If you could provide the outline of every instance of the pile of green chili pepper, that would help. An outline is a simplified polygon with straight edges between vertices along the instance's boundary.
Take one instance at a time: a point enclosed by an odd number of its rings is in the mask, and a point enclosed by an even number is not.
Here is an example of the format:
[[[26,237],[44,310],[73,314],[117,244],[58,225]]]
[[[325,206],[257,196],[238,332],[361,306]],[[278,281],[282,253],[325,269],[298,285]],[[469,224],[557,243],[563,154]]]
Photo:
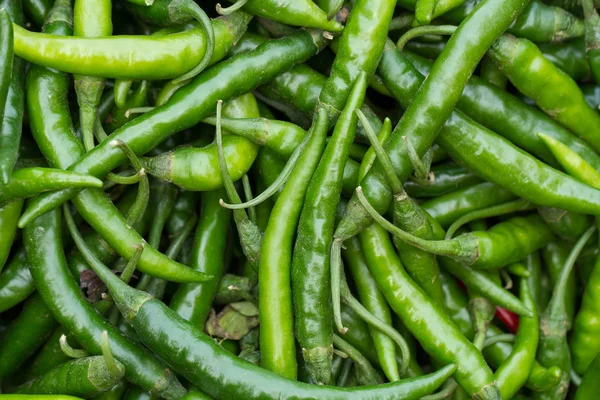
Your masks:
[[[600,19],[595,0],[231,0],[220,4],[215,0],[0,0],[0,400],[300,399],[447,400],[592,400],[600,398]]]

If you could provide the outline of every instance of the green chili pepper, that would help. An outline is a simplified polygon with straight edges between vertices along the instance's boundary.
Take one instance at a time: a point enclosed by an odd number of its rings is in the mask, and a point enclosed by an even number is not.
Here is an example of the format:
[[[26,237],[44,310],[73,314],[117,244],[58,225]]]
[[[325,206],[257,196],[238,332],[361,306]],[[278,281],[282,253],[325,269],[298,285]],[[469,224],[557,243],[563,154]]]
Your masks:
[[[551,231],[556,235],[569,241],[573,242],[587,230],[591,224],[590,218],[586,215],[571,212],[557,208],[539,207],[538,212],[546,222]]]
[[[521,386],[525,384],[529,376],[534,363],[539,339],[539,323],[535,305],[526,279],[521,279],[520,288],[520,295],[523,302],[533,313],[533,317],[521,317],[515,343],[511,354],[496,371],[495,375],[502,397],[508,399],[515,395]]]
[[[24,380],[27,381],[40,376],[57,366],[71,359],[64,353],[60,347],[59,341],[62,335],[69,335],[65,328],[59,326],[50,336],[44,345],[38,351],[34,359],[25,371]]]
[[[596,150],[600,149],[600,142],[596,138],[600,133],[600,115],[586,104],[583,95],[573,80],[544,57],[537,47],[532,43],[524,39],[518,39],[509,35],[504,35],[496,41],[490,50],[489,55],[518,89],[523,94],[533,99],[539,107],[552,117],[590,144]],[[555,90],[560,91],[561,96],[545,96],[540,89],[550,84]],[[544,73],[538,73],[541,69]]]
[[[465,88],[458,103],[458,107],[469,116],[487,128],[501,135],[523,149],[539,157],[549,165],[556,166],[556,160],[537,133],[541,132],[554,138],[566,144],[596,167],[600,169],[600,158],[588,144],[571,133],[564,127],[536,108],[527,105],[515,97],[504,91],[483,82],[478,77],[471,77]],[[428,73],[431,64],[423,59],[408,52],[404,53],[421,73]]]
[[[61,224],[61,211],[57,210],[42,216],[24,230],[24,239],[28,258],[31,264],[30,269],[39,294],[56,319],[61,325],[66,326],[81,345],[92,354],[101,354],[100,339],[102,331],[106,330],[111,338],[111,349],[115,356],[125,367],[128,380],[164,397],[173,399],[181,397],[185,392],[171,371],[165,367],[150,354],[122,335],[99,314],[91,306],[81,293],[78,285],[70,275],[66,264],[60,230]]]
[[[547,391],[557,386],[562,374],[560,368],[555,366],[547,369],[541,366],[535,359],[525,385],[528,388],[535,391]],[[513,344],[506,342],[496,342],[496,343],[484,346],[483,353],[486,359],[492,367],[497,368],[501,366],[509,357],[513,351]],[[488,331],[488,338],[504,334],[503,331],[491,324]],[[539,337],[539,331],[537,332],[532,332],[532,335]],[[536,355],[537,348],[531,354]]]
[[[0,184],[7,184],[18,157],[19,145],[21,138],[24,107],[24,91],[25,61],[18,57],[11,57],[11,52],[2,51],[7,55],[6,62],[2,69],[2,78],[0,78],[0,107],[3,107],[2,120],[0,127]],[[24,24],[24,17],[20,1],[2,0],[0,5],[8,14],[13,23],[13,29],[17,29]],[[10,30],[5,27],[2,33],[9,35],[7,40],[5,36],[2,41],[10,41]],[[6,71],[9,67],[10,80],[7,90]],[[11,46],[6,42],[3,47]]]
[[[588,81],[591,77],[590,65],[584,54],[586,50],[584,38],[578,38],[562,43],[546,43],[538,45],[544,56],[561,69],[576,81]]]
[[[6,268],[0,276],[0,312],[3,312],[22,302],[35,290],[33,280],[29,271],[29,265],[25,251],[21,247],[15,254],[8,264]]]
[[[587,0],[582,0],[581,3],[583,7],[585,19],[585,32],[586,52],[590,67],[596,81],[596,82],[600,81],[600,18],[594,6],[593,1]]]
[[[489,1],[476,9],[463,21],[438,58],[428,78],[422,86],[418,83],[414,101],[409,106],[385,146],[398,176],[403,183],[412,170],[412,165],[407,155],[407,146],[402,138],[405,134],[417,151],[419,156],[423,155],[432,144],[440,129],[451,115],[469,76],[471,75],[479,60],[501,33],[506,29],[513,19],[525,6],[528,2],[515,0],[508,3],[504,1]],[[389,189],[385,183],[380,164],[376,163],[361,183],[367,190],[366,195],[370,202],[374,202],[375,208],[380,212],[386,211],[391,201]],[[337,227],[335,237],[343,240],[359,232],[371,222],[371,218],[367,217],[362,207],[357,207],[356,200],[352,200],[348,209],[352,211],[352,215],[348,214]],[[391,92],[391,83],[382,76]],[[380,76],[383,67],[380,61]],[[461,138],[472,135],[461,134]],[[474,153],[469,149],[469,156]]]
[[[206,40],[205,51],[199,63],[189,71],[175,79],[173,83],[178,83],[183,82],[194,77],[198,74],[210,64],[216,45],[216,34],[209,18],[201,7],[192,0],[155,0],[150,6],[128,3],[127,7],[130,12],[142,21],[153,25],[164,26],[184,24],[191,21],[196,20],[203,30]]]
[[[370,169],[375,161],[376,155],[372,145],[367,151],[360,165],[358,178],[357,182],[358,184]],[[377,136],[377,140],[382,144],[386,142],[390,135],[392,130],[391,121],[387,118],[386,118]]]
[[[346,264],[349,268],[353,278],[361,303],[376,317],[390,325],[392,324],[392,316],[388,305],[383,295],[379,289],[369,270],[359,242],[358,238],[354,238],[346,243],[346,248],[342,253]],[[374,328],[369,327],[370,332],[378,358],[380,364],[387,378],[391,381],[398,381],[400,377],[396,360],[396,346],[392,339],[383,333]],[[344,325],[349,327],[348,331],[355,329],[350,325]]]
[[[329,31],[337,32],[342,30],[343,28],[338,22],[332,19],[343,2],[337,1],[340,4],[329,9],[327,14],[313,2],[309,0],[278,1],[270,0],[227,0],[232,3],[244,3],[243,8],[248,12],[254,15],[293,26],[299,26],[311,28],[317,28]]]
[[[542,255],[546,271],[551,281],[552,287],[555,287],[569,255],[570,246],[564,243],[558,242],[551,242],[542,251]],[[565,290],[566,312],[567,330],[570,330],[572,326],[575,312],[577,291],[576,286],[576,278],[574,270],[570,275],[567,282]]]
[[[317,118],[309,136],[307,144],[286,185],[273,207],[265,233],[261,250],[261,260],[259,270],[259,315],[270,315],[266,320],[261,321],[260,329],[261,351],[261,365],[266,368],[281,375],[293,378],[296,376],[296,365],[292,310],[292,243],[308,187],[325,144],[327,125],[325,110],[317,113]],[[309,366],[311,362],[311,351],[306,353],[303,346],[303,356]],[[332,347],[319,350],[330,360]],[[324,374],[322,382],[329,381],[325,366],[320,372]],[[312,352],[317,354],[312,358],[323,359],[323,355],[317,351]],[[310,375],[314,375],[314,368]]]
[[[444,297],[444,304],[450,318],[454,323],[467,338],[471,340],[474,336],[473,325],[470,313],[468,311],[468,300],[465,293],[458,285],[454,277],[451,276],[443,270],[440,273],[440,279],[442,286]]]
[[[331,141],[327,144],[308,186],[298,225],[298,233],[295,244],[292,263],[292,286],[295,315],[295,327],[296,337],[303,350],[304,357],[312,377],[318,383],[323,384],[329,381],[332,346],[332,315],[329,301],[333,297],[333,311],[339,310],[339,287],[340,265],[329,260],[330,249],[335,220],[336,210],[341,193],[341,178],[358,122],[358,118],[354,110],[360,107],[364,99],[367,82],[365,73],[359,73],[334,131]]]
[[[282,399],[339,398],[350,394],[357,399],[388,399],[402,397],[410,400],[417,399],[433,391],[456,370],[455,364],[447,365],[433,374],[379,386],[349,389],[309,385],[278,377],[275,373],[262,369],[234,356],[215,343],[211,338],[195,328],[159,301],[153,299],[145,293],[129,287],[96,260],[91,253],[85,251],[85,244],[78,233],[70,215],[66,215],[68,225],[80,250],[86,254],[94,269],[111,288],[111,294],[120,307],[122,313],[136,330],[143,342],[159,356],[164,359],[194,385],[201,386],[212,396],[235,395],[247,398]],[[321,113],[321,125],[326,125],[326,115]]]
[[[339,42],[336,57],[331,68],[331,73],[319,95],[319,107],[326,107],[330,118],[330,125],[334,124],[348,100],[352,87],[360,72],[365,72],[367,78],[374,74],[385,43],[385,40],[396,2],[388,0],[359,0],[353,7]]]
[[[210,311],[213,298],[216,292],[220,277],[223,275],[225,266],[225,247],[228,228],[232,213],[219,205],[219,199],[225,195],[223,190],[210,192],[202,192],[201,199],[200,218],[196,230],[190,266],[195,269],[213,275],[216,279],[200,284],[192,284],[180,285],[170,302],[169,306],[179,315],[199,328],[203,328]]]
[[[110,0],[76,0],[74,5],[73,32],[74,36],[85,37],[99,37],[112,35],[112,9]],[[97,111],[100,100],[104,87],[104,78],[76,75],[75,78],[75,87],[79,107],[80,123],[82,132],[84,148],[89,152],[94,146],[94,129],[96,125]]]
[[[72,396],[64,395],[38,395],[16,394],[6,394],[2,396],[7,400],[81,400],[80,398]]]
[[[25,13],[36,25],[41,26],[44,24],[47,15],[52,7],[54,2],[51,0],[23,0],[22,3]]]
[[[124,375],[124,368],[121,363],[113,359],[110,350],[102,350],[108,352],[101,356],[97,356],[81,358],[69,361],[49,371],[45,374],[16,388],[16,393],[31,394],[44,394],[65,393],[63,394],[85,397],[93,397],[114,387]]]
[[[355,363],[357,379],[360,385],[378,385],[383,383],[383,379],[379,373],[378,373],[364,356],[339,336],[334,334],[333,342],[338,349],[342,351]]]
[[[507,221],[498,224],[486,232],[473,232],[461,235],[453,239],[438,241],[422,239],[396,227],[376,212],[366,199],[362,193],[361,187],[357,187],[357,193],[361,204],[378,223],[400,240],[423,250],[448,257],[458,262],[478,268],[486,269],[497,268],[522,259],[532,252],[540,248],[552,240],[552,234],[542,219],[537,215],[532,215],[525,217],[514,217]]]
[[[14,201],[0,208],[0,230],[2,233],[0,240],[0,272],[2,271],[10,253],[11,248],[15,240],[17,229],[17,221],[20,216],[23,205],[23,201]]]
[[[567,284],[573,268],[575,261],[584,245],[594,232],[596,227],[592,225],[581,237],[572,249],[561,272],[549,303],[540,320],[540,342],[537,357],[540,363],[547,368],[554,366],[560,367],[562,371],[570,371],[571,367],[571,356],[567,341],[567,333],[569,325],[567,318]],[[551,398],[563,399],[566,397],[570,381],[569,374],[565,372],[562,376],[557,388],[547,395],[542,394],[540,397],[544,398],[551,394]]]
[[[506,89],[507,81],[506,77],[495,64],[491,61],[489,57],[485,56],[484,57],[481,62],[480,77],[485,81],[492,85],[496,86],[504,90]]]
[[[217,147],[215,141],[209,145],[202,148],[192,147],[186,147],[167,152],[153,158],[142,159],[142,164],[151,174],[173,183],[187,190],[201,191],[214,190],[222,187],[223,183],[218,165]],[[223,148],[232,180],[237,181],[248,171],[254,161],[258,151],[258,147],[250,141],[239,136],[229,135],[223,139]],[[244,117],[258,117],[259,113],[254,96],[250,94],[238,98],[237,102],[241,104],[248,110]]]
[[[387,232],[375,224],[360,234],[361,244],[371,272],[393,310],[401,317],[402,321],[429,354],[441,363],[456,363],[458,368],[454,377],[460,385],[466,389],[468,393],[481,398],[499,398],[498,390],[491,372],[479,352],[460,332],[445,313],[427,297],[423,291],[408,277],[395,253]]]
[[[20,169],[13,172],[8,183],[4,185],[0,185],[0,205],[9,203],[15,200],[34,196],[40,193],[48,191],[58,190],[66,188],[101,188],[103,184],[101,180],[92,176],[66,171],[59,169],[34,167]]]
[[[5,379],[11,373],[18,369],[29,357],[33,355],[46,340],[56,325],[54,319],[49,316],[50,312],[43,302],[40,296],[36,294],[30,297],[24,306],[22,311],[3,334],[0,346],[0,379]]]
[[[5,61],[0,71],[0,118],[3,118],[4,111],[11,79],[11,75],[13,62],[13,41],[12,39],[13,35],[12,22],[10,16],[6,10],[2,9],[0,12],[0,56]]]
[[[327,13],[327,18],[329,19],[333,19],[333,18],[337,13],[344,3],[342,0],[316,0],[315,2],[321,9]]]
[[[559,7],[554,7],[537,0],[532,0],[523,10],[507,29],[508,32],[519,37],[525,38],[537,42],[542,43],[554,41],[559,42],[566,39],[583,36],[585,28],[582,20],[576,17],[570,13]],[[455,24],[459,23],[475,9],[483,0],[467,0],[463,6],[459,7],[445,15],[445,19]]]
[[[600,355],[597,355],[594,359],[584,376],[575,394],[574,400],[584,400],[590,398],[597,394],[600,390],[600,376],[598,375],[600,370]]]
[[[196,67],[204,55],[207,42],[199,27],[182,32],[156,36],[125,36],[90,38],[61,38],[30,32],[15,26],[15,46],[16,54],[33,63],[71,73],[122,79],[168,79],[177,77]],[[241,12],[212,20],[213,28],[215,32],[216,46],[210,62],[215,62],[223,58],[231,47],[244,32],[251,16],[246,13]],[[154,54],[149,61],[148,54]],[[90,51],[93,56],[89,57]],[[40,51],[47,48],[45,52]]]
[[[442,227],[448,227],[455,221],[467,214],[512,200],[516,197],[507,190],[493,183],[484,182],[445,194],[427,201],[421,204],[422,209],[427,212],[430,216],[437,220]]]

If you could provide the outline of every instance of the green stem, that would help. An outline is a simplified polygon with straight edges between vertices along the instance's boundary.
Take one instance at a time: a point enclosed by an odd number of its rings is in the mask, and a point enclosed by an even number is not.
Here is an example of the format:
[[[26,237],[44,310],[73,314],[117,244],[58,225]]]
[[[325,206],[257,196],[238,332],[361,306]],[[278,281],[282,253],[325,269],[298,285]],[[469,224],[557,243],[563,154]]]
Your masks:
[[[414,28],[408,31],[402,35],[396,44],[396,47],[401,51],[408,41],[409,41],[420,36],[431,34],[446,35],[452,35],[458,27],[451,25],[427,25]]]
[[[446,240],[451,239],[456,231],[462,226],[472,221],[479,219],[483,219],[507,214],[519,211],[529,210],[535,208],[530,201],[523,199],[519,199],[514,201],[509,202],[483,209],[471,212],[457,219],[448,229],[445,236]]]
[[[137,265],[142,254],[144,249],[144,243],[134,244],[135,251],[132,257],[127,263],[125,268],[121,274],[121,280],[126,283],[129,283],[130,280],[137,267]]]
[[[242,178],[242,182],[244,193],[246,200],[246,201],[250,201],[254,198],[250,182],[247,174],[245,174]],[[250,220],[252,223],[257,224],[257,218],[256,209],[253,207],[249,207],[248,212]]]
[[[232,5],[228,7],[223,7],[218,3],[217,2],[216,9],[217,13],[221,15],[228,15],[242,8],[248,1],[249,0],[238,0],[237,2]]]
[[[393,193],[396,195],[405,193],[402,183],[396,174],[389,158],[378,139],[371,125],[362,111],[358,109],[355,112],[359,119],[370,142],[371,146],[375,152],[383,168],[383,170],[389,183]]]
[[[110,345],[107,331],[106,330],[101,333],[101,340],[100,342],[102,354],[104,358],[108,370],[110,374],[114,377],[122,376],[122,371],[117,365],[114,358],[110,348]]]
[[[69,357],[74,358],[81,358],[89,356],[89,354],[86,350],[82,349],[75,349],[73,348],[68,344],[66,335],[63,334],[60,338],[59,340],[59,344],[61,349],[63,353]]]

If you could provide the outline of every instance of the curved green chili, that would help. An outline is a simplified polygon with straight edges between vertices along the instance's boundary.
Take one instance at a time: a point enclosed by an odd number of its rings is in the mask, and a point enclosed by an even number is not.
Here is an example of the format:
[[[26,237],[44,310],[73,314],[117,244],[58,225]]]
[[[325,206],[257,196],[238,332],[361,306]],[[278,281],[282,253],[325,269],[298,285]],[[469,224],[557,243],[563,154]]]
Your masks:
[[[583,7],[585,19],[585,36],[587,61],[589,61],[590,67],[596,81],[596,82],[600,81],[600,18],[594,6],[593,1],[587,0],[582,0],[581,3]]]
[[[15,26],[15,54],[33,63],[71,73],[119,79],[169,79],[177,77],[197,66],[204,54],[207,44],[201,28],[197,27],[181,32],[172,33],[162,36],[123,36],[92,38],[64,38],[31,32]],[[212,22],[216,40],[216,46],[211,61],[215,62],[223,58],[230,48],[244,32],[251,17],[246,13],[235,13],[231,15],[218,18]],[[41,53],[42,48],[54,50]]]
[[[500,267],[522,259],[532,252],[547,244],[552,238],[552,234],[539,215],[533,215],[526,217],[516,217],[496,225],[487,232],[472,232],[461,235],[453,239],[440,241],[424,240],[396,227],[376,212],[372,206],[367,203],[360,186],[356,190],[361,204],[377,222],[399,239],[420,249],[451,258],[456,261],[475,268],[481,268],[488,269]]]
[[[348,389],[304,384],[279,377],[274,373],[256,366],[231,354],[216,343],[208,336],[191,325],[159,301],[153,299],[147,294],[129,287],[108,270],[108,268],[90,258],[94,270],[108,286],[122,313],[136,330],[143,342],[159,356],[164,359],[194,385],[203,387],[209,395],[216,397],[231,395],[249,399],[310,399],[314,398],[333,399],[351,395],[353,399],[388,399],[401,397],[410,400],[415,400],[435,390],[456,370],[456,364],[447,365],[433,374],[375,387],[365,387]],[[326,126],[326,114],[322,113],[321,124]],[[71,227],[76,230],[71,220]]]
[[[358,238],[353,238],[345,244],[345,249],[342,253],[346,264],[349,268],[361,302],[371,313],[391,326],[392,318],[388,304],[369,271]],[[396,345],[388,336],[372,327],[368,327],[378,356],[379,363],[390,381],[396,381],[400,379],[396,357]],[[349,326],[348,330],[354,329],[354,326]]]
[[[366,95],[367,77],[365,73],[360,72],[354,83],[346,104],[340,115],[331,140],[324,150],[308,186],[298,226],[298,233],[295,244],[292,263],[292,285],[295,315],[295,327],[296,337],[303,350],[304,357],[312,377],[316,382],[323,384],[329,381],[332,345],[332,323],[333,317],[329,301],[333,300],[333,312],[339,311],[340,297],[339,293],[340,265],[335,265],[329,257],[336,212],[342,188],[341,178],[358,122],[358,117],[355,112],[362,104]]]
[[[267,319],[261,320],[260,330],[261,352],[261,366],[284,376],[294,378],[297,372],[292,311],[292,247],[295,233],[310,182],[324,148],[327,129],[327,118],[325,110],[320,110],[310,133],[310,138],[286,185],[276,201],[270,216],[263,240],[259,270],[259,315],[269,315]],[[322,382],[328,382],[332,352],[331,337],[333,327],[329,327],[330,336],[329,347],[304,347],[303,342],[311,338],[298,338],[308,365],[314,360],[323,361],[324,365],[313,365],[311,375],[315,375],[315,368],[323,367],[317,371],[321,374],[314,376]]]
[[[193,78],[201,72],[210,64],[216,45],[216,34],[213,28],[211,21],[204,11],[197,3],[192,0],[154,0],[150,6],[127,3],[128,10],[139,19],[149,24],[161,26],[180,25],[196,20],[203,30],[206,41],[204,54],[198,64],[193,68],[184,74],[176,78],[173,82],[177,84]]]
[[[326,107],[330,118],[330,125],[334,124],[348,100],[352,88],[361,70],[369,77],[374,74],[381,54],[383,50],[387,33],[394,10],[395,2],[388,0],[358,0],[352,10],[339,40],[337,53],[331,69],[331,73],[319,95],[319,107]]]
[[[503,399],[509,399],[525,384],[529,376],[534,363],[539,339],[539,323],[535,305],[526,279],[521,279],[520,286],[520,296],[523,302],[533,313],[532,317],[521,317],[519,324],[519,328],[513,349],[510,355],[495,372],[495,376]]]
[[[586,373],[585,373],[577,391],[576,391],[574,399],[577,400],[584,400],[589,398],[593,398],[600,390],[600,378],[599,374],[600,368],[600,355],[597,355],[592,362]]]
[[[472,395],[488,399],[495,399],[500,397],[493,375],[479,351],[467,340],[444,312],[426,296],[424,292],[410,279],[397,256],[386,231],[374,224],[360,234],[360,239],[369,269],[393,310],[401,317],[402,321],[429,354],[441,363],[457,363],[457,371],[454,377],[460,385]]]
[[[563,399],[566,397],[570,382],[569,372],[571,369],[571,359],[569,347],[567,341],[567,336],[568,324],[566,312],[566,287],[576,259],[584,246],[596,229],[593,225],[581,237],[572,249],[561,272],[549,303],[541,318],[540,323],[541,328],[539,349],[537,358],[541,364],[547,368],[557,366],[564,372],[558,385],[551,394],[555,398]]]
[[[10,82],[8,82],[8,91],[3,97],[1,92],[6,91],[6,84],[5,77],[0,78],[0,107],[3,107],[2,118],[0,125],[0,184],[6,184],[10,181],[10,177],[17,160],[21,138],[23,121],[25,89],[25,61],[19,57],[13,57],[9,54],[5,52],[7,56],[6,62],[2,69],[4,71],[10,67]],[[13,30],[20,29],[24,24],[24,19],[23,12],[20,1],[2,0],[0,5],[8,14],[13,23]],[[9,30],[3,28],[3,33],[11,34]],[[10,41],[10,37],[2,39]]]
[[[61,232],[61,210],[56,210],[37,219],[24,230],[24,240],[28,258],[31,264],[30,269],[39,294],[56,319],[61,325],[66,326],[81,345],[92,354],[101,354],[100,341],[102,331],[107,331],[111,338],[111,349],[116,358],[125,366],[127,379],[166,398],[177,399],[186,392],[170,370],[166,368],[149,353],[138,346],[122,335],[99,314],[82,295],[78,285],[69,273],[64,254]]]
[[[586,104],[583,95],[573,80],[544,57],[539,49],[531,42],[508,35],[504,35],[497,40],[490,49],[489,55],[521,93],[533,99],[540,108],[553,118],[568,128],[598,151],[600,147],[600,115]],[[560,96],[545,94],[542,89],[551,85],[556,94],[561,92]]]
[[[14,201],[0,208],[0,232],[2,232],[2,236],[0,238],[0,271],[1,273],[10,253],[10,251],[15,239],[17,231],[17,222],[23,207],[23,201]]]
[[[4,110],[11,80],[11,76],[13,61],[13,35],[12,22],[10,16],[6,10],[2,9],[0,12],[0,57],[5,60],[0,70],[0,119],[3,119]]]

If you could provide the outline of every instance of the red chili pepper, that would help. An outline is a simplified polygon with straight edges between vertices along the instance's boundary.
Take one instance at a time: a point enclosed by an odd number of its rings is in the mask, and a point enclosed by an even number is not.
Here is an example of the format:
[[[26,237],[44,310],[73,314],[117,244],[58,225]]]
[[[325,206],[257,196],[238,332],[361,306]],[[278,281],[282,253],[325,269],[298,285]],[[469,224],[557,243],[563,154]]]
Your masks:
[[[510,311],[498,306],[496,309],[496,316],[508,329],[511,333],[515,334],[519,326],[519,316],[516,314]]]

